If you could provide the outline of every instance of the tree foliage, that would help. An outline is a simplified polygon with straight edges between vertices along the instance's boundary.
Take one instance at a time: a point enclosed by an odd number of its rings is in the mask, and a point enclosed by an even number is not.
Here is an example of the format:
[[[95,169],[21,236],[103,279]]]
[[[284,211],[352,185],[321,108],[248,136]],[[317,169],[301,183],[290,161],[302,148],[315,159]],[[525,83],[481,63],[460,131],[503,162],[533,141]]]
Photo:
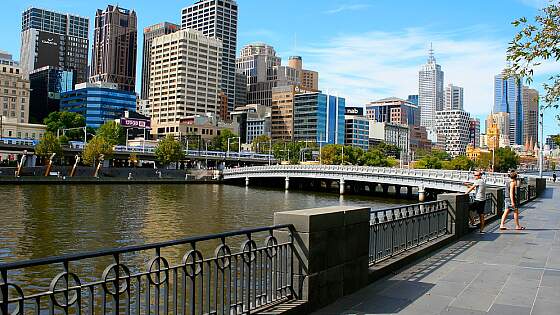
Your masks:
[[[385,156],[391,156],[396,158],[400,158],[400,155],[401,149],[397,146],[393,144],[389,144],[384,142],[380,142],[382,143],[377,144],[374,148],[381,151]]]
[[[511,62],[511,66],[507,69],[508,75],[526,79],[527,83],[533,82],[534,70],[544,61],[549,61],[557,62],[560,58],[560,1],[555,0],[550,2],[548,6],[540,10],[539,15],[535,16],[533,21],[529,21],[526,17],[522,17],[512,22],[513,26],[517,28],[518,32],[510,43],[507,52],[507,60]],[[547,107],[553,106],[558,109],[558,102],[560,99],[560,75],[556,74],[549,77],[547,81],[543,85],[545,93],[543,99]]]
[[[462,170],[467,171],[472,170],[475,166],[475,162],[469,159],[468,157],[464,155],[460,155],[449,161],[445,161],[441,164],[444,169],[453,170]]]
[[[268,153],[270,149],[270,137],[266,135],[259,135],[253,139],[252,144],[251,142],[253,152],[260,153]]]
[[[70,112],[63,111],[61,112],[52,112],[42,121],[47,127],[47,131],[48,131],[56,135],[58,130],[82,127],[86,126],[85,118],[81,114]],[[84,137],[84,133],[83,130],[70,130],[65,133],[69,140],[78,140],[83,141]]]
[[[35,152],[38,156],[47,157],[54,153],[59,157],[62,155],[62,151],[61,144],[59,140],[52,132],[46,132],[35,148]]]
[[[422,169],[440,169],[443,167],[443,163],[441,159],[436,156],[431,155],[427,155],[422,158],[416,161],[414,165],[415,168]]]
[[[312,151],[316,148],[315,144],[308,143],[304,142],[278,142],[274,143],[272,149],[274,157],[279,160],[287,161],[291,164],[298,164],[302,159],[309,160],[311,159]]]
[[[178,162],[183,159],[185,155],[181,143],[175,139],[174,139],[172,135],[167,135],[164,139],[160,140],[156,148],[155,153],[156,157],[161,164],[167,165],[173,162]]]
[[[103,159],[107,159],[112,155],[113,151],[113,147],[105,138],[98,136],[94,136],[86,145],[83,151],[82,156],[83,163],[87,165],[95,165],[100,159],[103,154]]]
[[[511,169],[516,169],[519,163],[519,158],[516,153],[509,148],[498,148],[495,152],[495,164],[494,171],[499,172],[507,172]]]
[[[219,135],[215,136],[212,140],[210,145],[213,150],[222,151],[224,152],[228,150],[228,139],[231,138],[230,142],[229,151],[239,151],[239,142],[237,138],[238,136],[234,133],[228,129],[222,129]]]
[[[322,164],[333,165],[345,164],[346,165],[358,165],[382,167],[390,167],[396,165],[396,160],[392,157],[388,156],[383,150],[376,147],[373,147],[367,151],[357,147],[338,145],[327,145],[321,149],[321,160]]]
[[[104,138],[108,143],[112,145],[125,144],[126,140],[125,138],[125,134],[124,130],[121,125],[114,121],[108,121],[99,127],[96,134],[100,137]]]

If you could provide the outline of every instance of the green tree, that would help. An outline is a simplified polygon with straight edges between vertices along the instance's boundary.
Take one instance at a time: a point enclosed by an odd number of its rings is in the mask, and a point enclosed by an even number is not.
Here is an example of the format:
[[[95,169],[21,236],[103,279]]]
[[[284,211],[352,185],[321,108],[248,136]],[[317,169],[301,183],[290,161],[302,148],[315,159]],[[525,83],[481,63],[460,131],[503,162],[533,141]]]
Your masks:
[[[395,165],[395,161],[394,158],[388,158],[384,152],[378,149],[374,148],[364,153],[360,161],[360,165],[370,166],[377,167],[390,167]]]
[[[101,155],[103,155],[103,159],[107,159],[112,155],[113,151],[113,147],[104,137],[94,136],[86,145],[83,151],[82,155],[83,163],[87,165],[95,165],[97,161],[101,158]]]
[[[235,133],[228,129],[222,129],[219,135],[214,137],[211,142],[211,149],[219,151],[224,151],[224,152],[228,150],[228,138],[235,138],[230,140],[230,145],[229,147],[230,151],[238,151],[239,147],[239,142]]]
[[[442,165],[444,169],[453,170],[463,170],[467,171],[473,169],[475,165],[475,162],[471,160],[466,156],[464,155],[460,155],[449,161],[443,161]]]
[[[62,150],[60,142],[52,132],[46,132],[35,148],[35,153],[39,156],[46,158],[50,157],[51,154],[55,153],[57,157],[62,157]]]
[[[86,126],[85,119],[81,114],[70,112],[63,111],[61,112],[52,112],[42,121],[47,127],[47,131],[49,131],[56,135],[58,131],[63,129],[83,127]],[[69,140],[76,140],[83,141],[84,137],[84,133],[83,130],[70,130],[65,132],[65,133]]]
[[[330,144],[322,147],[321,152],[321,163],[327,165],[337,165],[341,164],[342,160],[341,157],[341,146],[339,145],[334,144]]]
[[[540,10],[540,13],[534,17],[533,21],[529,21],[526,17],[522,17],[512,22],[513,26],[517,28],[518,32],[510,43],[507,52],[507,59],[511,64],[507,71],[508,75],[526,79],[529,84],[533,81],[534,71],[542,62],[549,60],[556,62],[560,59],[560,20],[560,1],[555,0],[549,2],[548,6]],[[547,81],[543,85],[545,93],[543,99],[547,107],[551,107],[558,108],[558,102],[560,99],[560,75],[556,74],[549,77]]]
[[[108,121],[99,127],[96,133],[98,136],[104,138],[109,144],[114,145],[125,144],[126,140],[125,138],[125,134],[124,130],[121,125],[114,121]]]
[[[495,166],[494,171],[499,172],[507,172],[511,169],[516,169],[519,163],[519,158],[516,153],[509,148],[498,148],[495,152]]]
[[[485,169],[489,170],[491,169],[492,161],[492,153],[490,152],[483,152],[479,155],[481,156],[475,161],[475,166],[480,169]]]
[[[400,156],[401,149],[397,146],[393,144],[388,144],[384,142],[381,142],[372,148],[380,150],[384,155],[388,156],[392,156],[398,159]]]
[[[267,153],[269,152],[270,140],[271,140],[269,136],[265,135],[260,135],[256,137],[255,137],[252,142],[252,146],[253,152],[260,153]]]
[[[443,167],[443,163],[441,159],[436,156],[430,155],[428,155],[418,160],[415,164],[415,168],[422,169],[440,169]]]
[[[184,158],[185,154],[182,146],[180,142],[174,139],[172,135],[167,135],[164,139],[160,140],[156,148],[155,153],[156,157],[161,164],[167,165],[173,162],[178,162]]]

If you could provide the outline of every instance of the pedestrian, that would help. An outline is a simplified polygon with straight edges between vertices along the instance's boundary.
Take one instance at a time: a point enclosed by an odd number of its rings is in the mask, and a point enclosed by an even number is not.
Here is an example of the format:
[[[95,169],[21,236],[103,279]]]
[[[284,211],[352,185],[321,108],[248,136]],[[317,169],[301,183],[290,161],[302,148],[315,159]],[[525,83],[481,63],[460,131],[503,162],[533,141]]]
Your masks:
[[[482,171],[475,171],[474,175],[475,179],[473,183],[465,183],[468,187],[466,194],[468,194],[475,189],[475,196],[474,201],[471,205],[472,209],[478,214],[480,222],[479,229],[480,229],[480,233],[484,233],[485,222],[485,218],[484,216],[485,212],[486,196],[486,184],[482,177]]]
[[[554,172],[552,176],[553,178],[553,182],[556,182],[557,176],[555,172]]]
[[[500,230],[507,230],[505,225],[505,221],[510,211],[513,211],[515,227],[516,230],[524,230],[526,227],[521,226],[519,222],[518,200],[517,193],[516,194],[518,185],[517,181],[518,177],[517,171],[512,170],[509,175],[510,181],[506,186],[505,207],[504,212],[501,219]]]

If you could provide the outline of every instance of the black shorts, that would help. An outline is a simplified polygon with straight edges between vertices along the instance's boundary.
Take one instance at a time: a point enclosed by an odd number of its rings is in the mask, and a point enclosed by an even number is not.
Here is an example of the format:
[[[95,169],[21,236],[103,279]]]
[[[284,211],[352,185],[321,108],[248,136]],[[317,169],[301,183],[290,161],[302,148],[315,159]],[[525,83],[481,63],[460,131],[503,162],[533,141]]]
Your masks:
[[[480,215],[485,213],[485,205],[486,201],[484,199],[483,201],[475,200],[470,205],[470,211],[471,211],[475,212]]]

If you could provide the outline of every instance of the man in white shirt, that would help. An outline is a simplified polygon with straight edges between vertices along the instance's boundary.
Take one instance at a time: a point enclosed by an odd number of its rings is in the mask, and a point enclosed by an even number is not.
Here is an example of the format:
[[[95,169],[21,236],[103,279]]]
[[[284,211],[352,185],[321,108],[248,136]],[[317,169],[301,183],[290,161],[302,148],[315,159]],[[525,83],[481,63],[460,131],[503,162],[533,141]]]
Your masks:
[[[475,199],[471,206],[474,211],[476,211],[479,216],[480,222],[480,233],[484,233],[485,220],[484,216],[486,199],[486,183],[482,178],[482,174],[479,170],[474,173],[475,179],[472,184],[466,183],[468,187],[466,194],[469,194],[472,190],[476,189],[475,194]]]

